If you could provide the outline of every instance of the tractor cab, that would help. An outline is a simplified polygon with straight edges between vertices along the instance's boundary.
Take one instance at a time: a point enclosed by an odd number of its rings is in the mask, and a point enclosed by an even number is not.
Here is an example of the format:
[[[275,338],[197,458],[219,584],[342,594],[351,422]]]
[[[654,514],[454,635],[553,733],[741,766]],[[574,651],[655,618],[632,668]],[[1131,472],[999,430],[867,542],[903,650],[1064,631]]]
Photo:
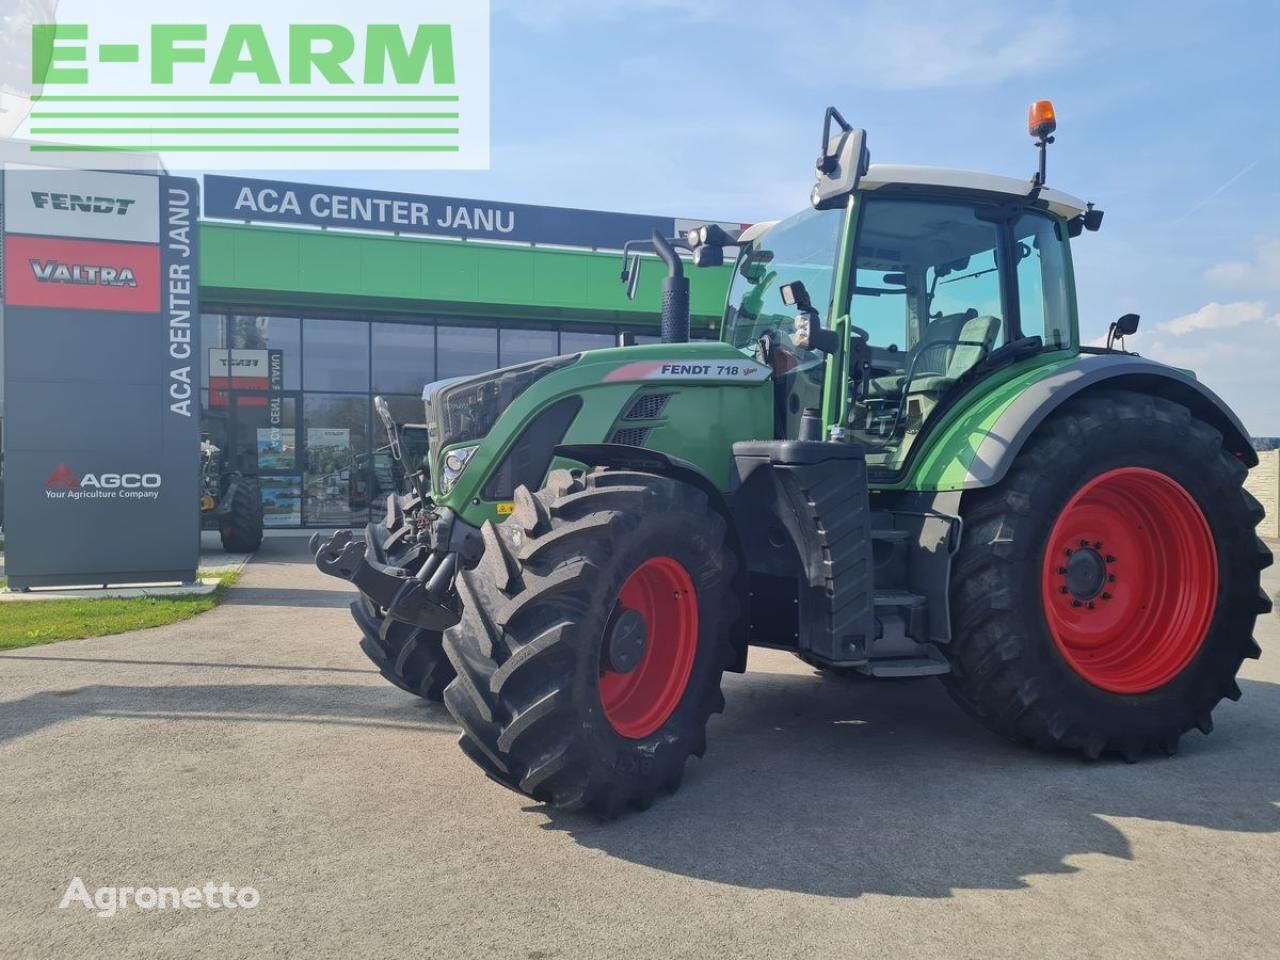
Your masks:
[[[865,135],[849,130],[830,142],[827,159],[858,150],[864,158],[837,161],[834,177],[820,169],[813,207],[779,223],[761,225],[744,233],[725,316],[724,335],[731,344],[773,369],[777,387],[775,427],[778,438],[800,438],[805,410],[822,409],[828,432],[863,445],[872,477],[900,474],[919,439],[945,410],[980,383],[1022,362],[1078,348],[1069,240],[1087,225],[1096,229],[1102,213],[1065,194],[1045,189],[1039,175],[1030,181],[962,171],[865,163]],[[797,285],[805,300],[798,313],[794,300]]]

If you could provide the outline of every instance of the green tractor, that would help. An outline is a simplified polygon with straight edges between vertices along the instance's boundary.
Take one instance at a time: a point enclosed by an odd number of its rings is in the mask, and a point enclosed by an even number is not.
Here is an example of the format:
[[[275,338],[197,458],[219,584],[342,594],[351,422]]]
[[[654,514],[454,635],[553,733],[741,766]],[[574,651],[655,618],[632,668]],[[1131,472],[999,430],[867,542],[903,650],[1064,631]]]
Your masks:
[[[611,816],[678,788],[688,756],[704,754],[708,719],[723,709],[722,672],[745,670],[750,645],[787,650],[821,671],[877,678],[938,677],[963,710],[995,732],[1041,749],[1135,760],[1148,751],[1172,754],[1186,731],[1210,732],[1215,705],[1241,695],[1235,677],[1244,659],[1259,657],[1252,626],[1270,607],[1259,581],[1272,556],[1254,533],[1263,511],[1241,485],[1256,458],[1240,420],[1193,376],[1123,349],[1139,318],[1116,320],[1105,348],[1081,346],[1069,241],[1100,226],[1103,212],[1045,185],[1043,155],[1055,122],[1044,100],[1031,113],[1041,164],[1030,180],[918,167],[870,165],[864,135],[828,109],[810,208],[732,238],[713,226],[650,242],[665,262],[661,344],[591,351],[431,385],[424,391],[430,455],[360,541],[347,533],[313,544],[319,569],[360,587],[353,611],[368,654],[399,687],[445,704],[461,727],[461,749],[495,781],[553,806]],[[688,342],[688,284],[678,246],[698,265],[722,264],[726,246],[739,249],[719,342]],[[624,259],[624,278],[634,286],[642,261]]]

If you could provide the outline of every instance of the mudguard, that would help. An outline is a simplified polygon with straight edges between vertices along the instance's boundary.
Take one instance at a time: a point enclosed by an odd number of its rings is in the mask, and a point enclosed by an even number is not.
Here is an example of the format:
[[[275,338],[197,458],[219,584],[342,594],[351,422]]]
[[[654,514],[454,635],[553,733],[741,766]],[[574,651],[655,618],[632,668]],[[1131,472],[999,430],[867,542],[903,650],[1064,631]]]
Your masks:
[[[1132,387],[1134,391],[1158,395],[1187,406],[1195,414],[1222,432],[1226,447],[1251,468],[1258,462],[1248,432],[1235,414],[1213,391],[1182,371],[1136,355],[1116,354],[1082,354],[1072,362],[1030,385],[1005,408],[977,445],[960,487],[964,490],[994,486],[1002,480],[1024,444],[1041,422],[1071,397],[1098,386]]]

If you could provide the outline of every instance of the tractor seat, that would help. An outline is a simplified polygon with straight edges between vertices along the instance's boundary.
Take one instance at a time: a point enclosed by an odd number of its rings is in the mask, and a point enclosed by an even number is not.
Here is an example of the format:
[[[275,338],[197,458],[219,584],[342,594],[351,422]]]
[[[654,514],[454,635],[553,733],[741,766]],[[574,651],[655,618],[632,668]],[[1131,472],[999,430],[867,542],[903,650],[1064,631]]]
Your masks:
[[[960,326],[951,343],[938,342],[936,352],[947,354],[944,370],[940,373],[917,373],[906,388],[908,395],[941,393],[983,359],[992,349],[1001,326],[999,318],[987,315],[968,318]]]
[[[943,375],[947,365],[946,342],[969,338],[961,335],[961,331],[965,324],[978,318],[977,311],[972,309],[941,317],[929,323],[920,342],[904,357],[904,372],[872,378],[869,382],[869,394],[873,397],[897,397],[901,395],[907,373],[916,357],[931,351],[932,355],[924,357],[916,363],[915,382],[919,382],[922,376]],[[913,385],[912,393],[917,392]]]

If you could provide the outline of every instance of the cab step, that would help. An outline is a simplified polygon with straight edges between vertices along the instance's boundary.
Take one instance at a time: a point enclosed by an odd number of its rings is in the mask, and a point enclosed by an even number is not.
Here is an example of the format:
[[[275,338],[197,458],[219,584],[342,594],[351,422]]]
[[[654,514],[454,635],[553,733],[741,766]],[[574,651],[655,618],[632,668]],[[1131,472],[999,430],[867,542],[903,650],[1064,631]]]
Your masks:
[[[885,678],[938,675],[950,672],[950,664],[940,656],[904,658],[869,661],[864,669],[870,676]]]
[[[888,589],[875,591],[873,597],[874,606],[878,608],[895,606],[915,609],[923,607],[926,603],[926,597],[903,590],[894,590]]]
[[[885,528],[881,529],[871,529],[871,539],[889,542],[900,542],[908,540],[912,535],[910,531],[893,528]]]

